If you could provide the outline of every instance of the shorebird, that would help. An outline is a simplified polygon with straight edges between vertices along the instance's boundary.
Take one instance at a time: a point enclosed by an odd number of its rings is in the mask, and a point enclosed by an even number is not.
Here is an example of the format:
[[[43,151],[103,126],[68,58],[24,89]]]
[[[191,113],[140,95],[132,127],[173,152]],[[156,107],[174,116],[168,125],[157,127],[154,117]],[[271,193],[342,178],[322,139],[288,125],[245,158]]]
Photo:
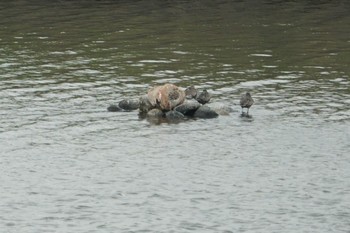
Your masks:
[[[241,96],[240,103],[240,105],[242,109],[242,115],[243,113],[243,108],[247,108],[247,117],[249,114],[249,109],[254,103],[254,101],[249,92],[246,93]]]
[[[196,100],[200,103],[204,105],[205,104],[209,102],[211,98],[211,96],[208,92],[207,90],[203,90],[198,96],[197,94]]]
[[[197,89],[193,86],[188,87],[185,91],[185,94],[187,99],[191,99],[196,98],[197,94]]]

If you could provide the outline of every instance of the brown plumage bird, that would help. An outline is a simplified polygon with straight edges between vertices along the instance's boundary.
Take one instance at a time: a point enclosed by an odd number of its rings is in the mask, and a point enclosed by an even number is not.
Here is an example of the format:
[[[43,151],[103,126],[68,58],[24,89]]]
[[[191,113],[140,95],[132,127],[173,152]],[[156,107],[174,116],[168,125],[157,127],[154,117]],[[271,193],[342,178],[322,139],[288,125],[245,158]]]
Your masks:
[[[240,103],[240,105],[242,109],[242,115],[243,113],[243,109],[246,108],[247,108],[247,115],[249,115],[249,111],[250,107],[254,104],[254,101],[249,92],[246,93],[241,96]]]
[[[197,94],[197,89],[193,86],[188,87],[185,91],[185,94],[187,99],[191,99],[196,98]]]

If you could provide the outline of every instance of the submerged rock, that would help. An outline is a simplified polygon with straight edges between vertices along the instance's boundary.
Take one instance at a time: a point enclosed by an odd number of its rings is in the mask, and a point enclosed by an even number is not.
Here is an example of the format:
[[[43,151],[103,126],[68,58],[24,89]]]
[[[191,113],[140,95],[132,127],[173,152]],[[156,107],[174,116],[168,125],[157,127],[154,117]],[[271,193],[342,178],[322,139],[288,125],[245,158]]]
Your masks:
[[[127,111],[130,111],[135,110],[139,108],[140,104],[138,100],[131,100],[123,99],[125,100],[121,100],[118,105],[121,109],[123,109]]]
[[[172,111],[165,112],[167,113],[165,115],[168,120],[172,121],[176,121],[184,119],[185,116],[181,113],[177,111],[172,110]]]
[[[233,112],[234,112],[233,108],[231,107],[227,104],[221,103],[211,103],[207,105],[209,107],[214,111],[220,115],[228,115]]]
[[[185,101],[184,103],[174,108],[174,110],[179,112],[183,114],[184,115],[189,116],[193,116],[196,111],[201,105],[196,101]]]
[[[110,112],[116,112],[123,111],[123,109],[122,109],[117,105],[111,105],[106,109]]]
[[[201,105],[195,113],[194,112],[194,117],[198,118],[202,118],[206,119],[215,118],[219,116],[218,113],[217,113],[209,107],[207,106],[202,105],[202,107]]]
[[[148,117],[152,117],[156,118],[163,117],[164,115],[163,111],[162,111],[159,109],[151,109],[151,110],[147,112],[146,116]]]

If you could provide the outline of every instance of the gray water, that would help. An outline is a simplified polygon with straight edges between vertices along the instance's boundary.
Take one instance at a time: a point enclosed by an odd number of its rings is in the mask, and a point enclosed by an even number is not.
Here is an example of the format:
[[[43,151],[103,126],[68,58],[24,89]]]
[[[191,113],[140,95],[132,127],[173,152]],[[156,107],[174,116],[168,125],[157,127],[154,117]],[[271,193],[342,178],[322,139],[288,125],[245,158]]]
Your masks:
[[[0,233],[69,232],[325,232],[350,232],[350,67],[350,5],[348,1],[188,1],[73,1],[16,0],[0,1]],[[213,95],[212,102],[229,104],[235,111],[229,115],[207,120],[191,120],[175,124],[165,123],[155,124],[139,117],[137,112],[107,112],[106,108],[124,98],[135,98],[147,92],[150,87],[164,83],[173,83],[181,87],[193,85],[200,89],[207,89]],[[239,95],[249,90],[256,101],[250,111],[252,118],[240,118]]]

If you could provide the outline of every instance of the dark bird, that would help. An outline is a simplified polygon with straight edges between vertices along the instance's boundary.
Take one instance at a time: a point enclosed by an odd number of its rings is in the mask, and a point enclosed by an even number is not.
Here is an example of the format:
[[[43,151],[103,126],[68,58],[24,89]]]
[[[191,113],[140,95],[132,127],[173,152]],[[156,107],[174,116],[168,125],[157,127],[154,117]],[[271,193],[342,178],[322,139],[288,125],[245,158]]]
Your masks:
[[[197,94],[196,100],[200,103],[204,105],[205,104],[209,102],[211,98],[211,96],[208,92],[207,90],[203,90],[198,96]]]
[[[197,94],[197,89],[193,86],[188,87],[185,91],[185,94],[187,99],[191,99],[196,98]]]
[[[243,108],[247,108],[247,117],[249,114],[249,109],[254,103],[254,101],[249,92],[246,93],[241,96],[240,103],[240,105],[242,109],[242,115],[243,113]]]

